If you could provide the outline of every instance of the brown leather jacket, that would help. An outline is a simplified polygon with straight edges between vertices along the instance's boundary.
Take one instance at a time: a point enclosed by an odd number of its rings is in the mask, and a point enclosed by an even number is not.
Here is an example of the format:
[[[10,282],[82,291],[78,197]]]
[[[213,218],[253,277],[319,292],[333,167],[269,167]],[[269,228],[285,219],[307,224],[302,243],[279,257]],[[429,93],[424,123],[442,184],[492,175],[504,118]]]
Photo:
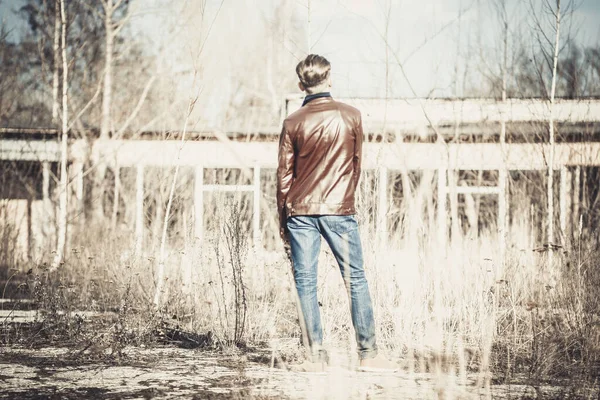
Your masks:
[[[285,232],[287,217],[298,215],[348,215],[355,214],[355,191],[360,177],[362,156],[363,131],[360,111],[346,104],[338,102],[330,97],[314,98],[285,119],[280,137],[277,176],[277,201],[281,230]]]

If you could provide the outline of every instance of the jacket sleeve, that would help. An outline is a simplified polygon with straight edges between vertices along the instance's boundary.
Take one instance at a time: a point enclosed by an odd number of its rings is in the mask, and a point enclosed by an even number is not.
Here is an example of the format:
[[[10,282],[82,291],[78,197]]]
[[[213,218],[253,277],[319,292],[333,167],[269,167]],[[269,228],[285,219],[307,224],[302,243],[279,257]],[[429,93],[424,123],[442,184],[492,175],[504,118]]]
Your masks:
[[[294,175],[295,152],[290,132],[286,128],[284,123],[280,137],[278,155],[277,184],[277,200],[280,228],[286,229],[286,215],[285,204],[287,196],[293,181]]]
[[[363,134],[362,117],[359,113],[354,131],[355,131],[355,142],[354,147],[353,166],[352,186],[357,189],[361,173],[362,156],[363,138]]]

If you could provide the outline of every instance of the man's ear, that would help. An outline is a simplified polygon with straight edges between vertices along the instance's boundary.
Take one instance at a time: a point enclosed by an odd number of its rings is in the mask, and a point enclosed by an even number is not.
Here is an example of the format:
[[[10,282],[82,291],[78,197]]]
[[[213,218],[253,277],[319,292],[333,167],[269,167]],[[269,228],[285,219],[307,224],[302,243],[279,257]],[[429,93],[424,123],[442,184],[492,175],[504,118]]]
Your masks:
[[[303,82],[298,82],[298,86],[301,91],[304,92],[305,90],[305,88],[303,84],[301,83]]]
[[[332,86],[332,80],[330,76],[328,79],[328,87],[331,88]]]

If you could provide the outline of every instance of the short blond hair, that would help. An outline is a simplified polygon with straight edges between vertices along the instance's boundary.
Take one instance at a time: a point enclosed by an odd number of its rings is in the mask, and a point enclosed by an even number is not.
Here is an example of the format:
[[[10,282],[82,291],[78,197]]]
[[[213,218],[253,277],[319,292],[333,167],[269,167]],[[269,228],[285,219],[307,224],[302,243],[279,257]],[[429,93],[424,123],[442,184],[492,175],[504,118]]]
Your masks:
[[[310,93],[310,89],[321,85],[330,77],[331,65],[329,61],[323,57],[315,54],[310,54],[296,66],[296,72],[300,81],[306,90]]]

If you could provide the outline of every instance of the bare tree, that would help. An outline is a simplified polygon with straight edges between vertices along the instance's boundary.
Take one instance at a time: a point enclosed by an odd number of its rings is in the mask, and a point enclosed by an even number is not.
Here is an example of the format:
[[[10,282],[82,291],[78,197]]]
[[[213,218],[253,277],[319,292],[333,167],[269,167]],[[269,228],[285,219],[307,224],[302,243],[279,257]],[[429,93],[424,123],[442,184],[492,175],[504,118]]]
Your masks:
[[[113,124],[111,111],[113,100],[113,68],[115,49],[115,41],[118,34],[123,28],[128,19],[128,16],[122,17],[124,11],[119,9],[123,5],[127,5],[121,0],[101,0],[100,3],[103,9],[103,17],[105,36],[104,69],[102,77],[102,97],[100,127],[100,139],[110,139],[110,133],[113,129]],[[96,165],[95,180],[92,190],[92,213],[95,218],[101,220],[104,216],[104,180],[106,175],[107,165],[102,160]]]
[[[54,65],[53,71],[52,98],[53,101],[52,106],[52,121],[54,125],[58,120],[59,104],[59,81],[60,59],[59,53],[60,47],[60,35],[61,17],[60,10],[58,6],[60,0],[55,0],[55,5],[54,34],[53,43]]]
[[[68,154],[68,79],[68,68],[66,44],[66,17],[64,0],[60,0],[61,30],[61,44],[63,69],[62,94],[62,119],[61,142],[60,188],[59,207],[58,232],[56,253],[52,265],[52,269],[56,269],[63,261],[66,244],[67,230],[68,182],[67,170]]]
[[[103,79],[103,90],[100,135],[100,139],[107,139],[112,128],[111,112],[112,100],[113,70],[113,59],[115,51],[115,41],[116,37],[125,25],[128,19],[128,15],[117,19],[123,0],[101,0],[101,4],[104,10],[105,41],[105,61]]]
[[[502,40],[501,85],[501,99],[504,104],[507,100],[508,72],[508,59],[509,37],[509,19],[506,0],[497,0],[494,4],[501,24]],[[504,264],[506,247],[506,228],[508,225],[507,211],[508,201],[508,193],[507,189],[508,177],[508,171],[504,166],[499,172],[498,178],[500,190],[498,202],[499,206],[498,232],[500,240],[501,263]],[[500,141],[503,156],[506,156],[506,123],[504,114],[501,122]]]
[[[555,35],[552,73],[551,88],[550,94],[549,133],[550,153],[548,171],[548,191],[547,195],[548,209],[548,236],[550,263],[552,262],[552,246],[554,239],[554,205],[553,184],[555,149],[554,114],[554,107],[556,88],[556,82],[558,58],[560,35],[561,13],[561,0],[556,0],[555,23],[556,34]]]
[[[555,139],[554,108],[556,89],[558,59],[560,47],[560,31],[562,19],[562,15],[561,0],[556,0],[554,6],[550,0],[545,0],[543,9],[553,17],[552,24],[554,35],[553,42],[546,33],[539,18],[534,13],[534,19],[537,30],[537,41],[542,49],[542,53],[545,59],[549,62],[551,69],[551,79],[550,90],[548,94],[549,106],[548,133],[549,131],[549,152],[547,178],[547,226],[548,256],[550,268],[552,265],[554,237],[554,175]],[[545,51],[546,44],[551,46],[552,53]]]

